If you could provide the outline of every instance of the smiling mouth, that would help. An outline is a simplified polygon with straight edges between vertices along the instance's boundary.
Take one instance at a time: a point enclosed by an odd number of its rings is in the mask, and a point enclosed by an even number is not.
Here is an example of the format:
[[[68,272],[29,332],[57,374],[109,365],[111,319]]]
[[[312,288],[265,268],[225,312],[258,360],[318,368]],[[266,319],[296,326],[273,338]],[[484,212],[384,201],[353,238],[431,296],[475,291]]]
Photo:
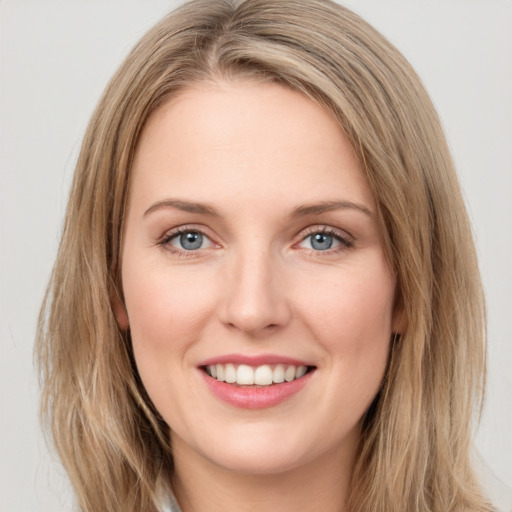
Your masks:
[[[206,374],[217,381],[244,387],[266,387],[294,381],[302,378],[316,369],[314,366],[296,365],[280,364],[270,365],[266,364],[254,367],[244,364],[238,365],[231,363],[225,364],[216,364],[200,367]]]

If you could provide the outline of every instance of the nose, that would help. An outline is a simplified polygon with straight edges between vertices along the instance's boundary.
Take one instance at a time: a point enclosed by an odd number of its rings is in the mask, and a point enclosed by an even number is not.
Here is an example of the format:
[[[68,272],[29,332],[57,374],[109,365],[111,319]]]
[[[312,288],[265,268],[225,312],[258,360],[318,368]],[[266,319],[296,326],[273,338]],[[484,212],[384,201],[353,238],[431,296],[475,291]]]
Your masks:
[[[230,265],[225,269],[227,274],[226,284],[219,310],[219,316],[222,323],[231,329],[237,330],[255,339],[264,337],[287,325],[290,320],[291,313],[287,290],[279,264],[264,249],[258,252],[254,251],[233,257]]]

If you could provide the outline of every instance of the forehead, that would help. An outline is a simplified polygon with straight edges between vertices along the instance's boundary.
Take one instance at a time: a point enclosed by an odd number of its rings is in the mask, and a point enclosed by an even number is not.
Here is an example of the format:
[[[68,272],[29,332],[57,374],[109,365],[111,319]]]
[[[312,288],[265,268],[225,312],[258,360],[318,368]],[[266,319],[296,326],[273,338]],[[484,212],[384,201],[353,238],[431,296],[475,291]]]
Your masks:
[[[371,209],[373,198],[360,164],[349,142],[332,116],[328,112],[300,93],[277,84],[248,81],[197,84],[184,90],[151,115],[143,131],[137,149],[133,167],[132,198],[148,202],[160,195],[185,196],[193,194],[195,200],[209,202],[228,198],[243,201],[266,198],[270,201],[338,200],[340,194],[355,195],[358,202],[365,202]]]

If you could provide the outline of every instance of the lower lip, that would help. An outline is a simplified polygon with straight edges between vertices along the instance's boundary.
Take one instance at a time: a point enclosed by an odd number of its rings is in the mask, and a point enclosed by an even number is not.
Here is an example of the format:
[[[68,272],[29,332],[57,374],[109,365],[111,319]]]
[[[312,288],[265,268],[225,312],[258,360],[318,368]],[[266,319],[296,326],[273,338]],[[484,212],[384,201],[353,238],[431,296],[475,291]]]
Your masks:
[[[299,392],[309,382],[311,377],[314,372],[309,372],[299,379],[289,382],[260,387],[245,387],[218,381],[200,370],[207,385],[212,393],[221,400],[235,407],[247,409],[261,409],[276,406]]]

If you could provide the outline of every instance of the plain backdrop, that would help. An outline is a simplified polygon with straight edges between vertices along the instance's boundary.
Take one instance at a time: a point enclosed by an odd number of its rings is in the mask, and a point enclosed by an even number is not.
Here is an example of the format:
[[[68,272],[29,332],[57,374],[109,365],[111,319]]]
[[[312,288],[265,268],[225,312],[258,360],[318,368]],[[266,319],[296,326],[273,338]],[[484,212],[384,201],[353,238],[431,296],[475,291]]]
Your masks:
[[[0,91],[1,239],[0,456],[0,512],[61,512],[71,510],[72,492],[54,453],[47,449],[38,422],[38,386],[32,362],[33,341],[38,310],[56,251],[69,186],[85,126],[106,82],[129,50],[151,25],[180,2],[168,0],[4,0],[0,2]],[[488,302],[489,322],[489,376],[485,409],[476,441],[488,475],[494,475],[492,491],[506,501],[505,486],[512,487],[512,272],[512,2],[508,0],[353,0],[344,2],[382,31],[407,57],[422,77],[439,111],[457,164],[474,227]],[[512,502],[501,506],[503,510],[512,510]]]

